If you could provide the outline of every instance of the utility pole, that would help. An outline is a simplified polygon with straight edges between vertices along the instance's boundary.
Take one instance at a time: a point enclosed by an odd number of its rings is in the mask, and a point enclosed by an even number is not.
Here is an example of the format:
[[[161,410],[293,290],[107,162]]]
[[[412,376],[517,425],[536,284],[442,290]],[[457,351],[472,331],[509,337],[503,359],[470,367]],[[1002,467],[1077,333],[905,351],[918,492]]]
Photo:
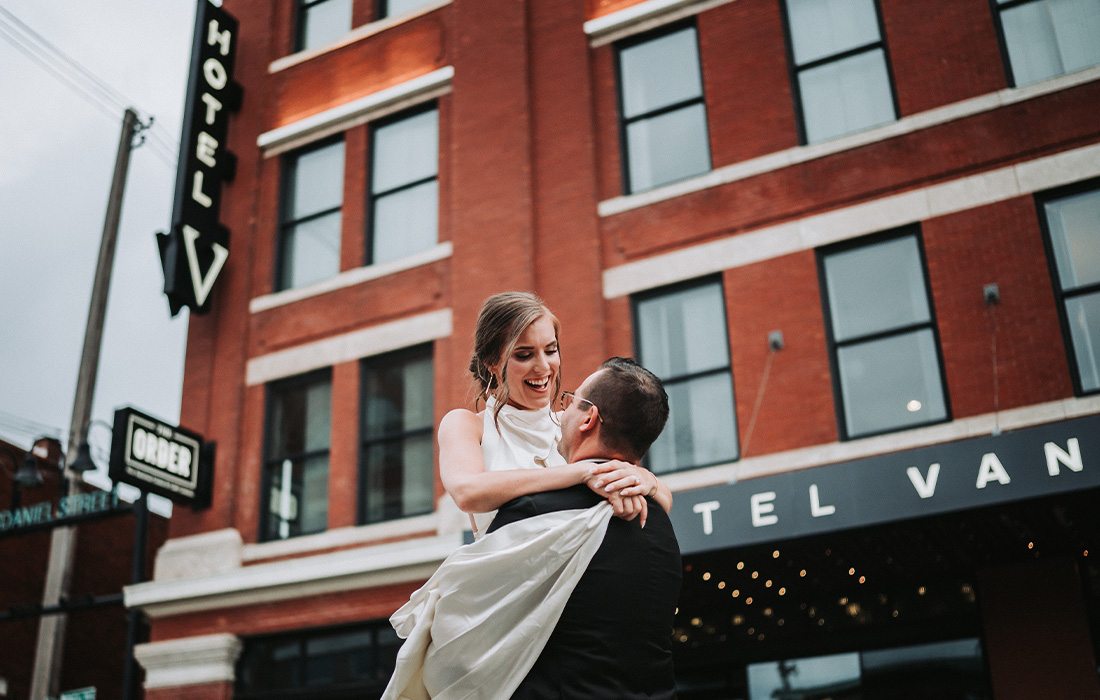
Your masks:
[[[110,280],[116,246],[123,196],[135,132],[140,128],[136,113],[128,107],[124,112],[120,137],[91,297],[66,452],[66,466],[74,464],[79,450],[86,440],[91,415]],[[31,700],[42,700],[59,695],[67,613],[40,616],[31,689]],[[58,605],[68,595],[76,544],[76,529],[72,526],[54,528],[52,532],[48,566],[42,601],[44,606]],[[69,473],[64,496],[78,493],[80,474]]]

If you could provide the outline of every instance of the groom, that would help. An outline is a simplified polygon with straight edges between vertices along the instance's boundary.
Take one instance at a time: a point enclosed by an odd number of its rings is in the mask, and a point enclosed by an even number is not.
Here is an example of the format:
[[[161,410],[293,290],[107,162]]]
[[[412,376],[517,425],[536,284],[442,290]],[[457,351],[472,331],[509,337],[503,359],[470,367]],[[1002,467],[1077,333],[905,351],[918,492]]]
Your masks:
[[[671,698],[675,697],[671,650],[671,631],[682,578],[679,548],[667,514],[650,499],[646,526],[612,517],[602,543],[576,587],[541,655],[511,698],[525,700],[557,698]],[[580,385],[562,416],[561,454],[570,462],[616,460],[638,463],[662,430],[668,415],[668,398],[658,377],[631,360],[612,357]],[[602,497],[585,485],[521,497],[502,505],[490,528],[490,532],[506,524],[546,512],[589,507],[601,501]]]

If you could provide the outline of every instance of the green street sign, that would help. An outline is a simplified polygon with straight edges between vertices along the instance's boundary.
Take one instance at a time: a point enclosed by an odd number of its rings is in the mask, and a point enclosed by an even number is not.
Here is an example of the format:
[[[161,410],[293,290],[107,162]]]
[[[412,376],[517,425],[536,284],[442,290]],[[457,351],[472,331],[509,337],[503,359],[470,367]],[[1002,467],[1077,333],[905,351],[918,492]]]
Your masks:
[[[96,687],[86,687],[83,688],[65,691],[59,696],[59,700],[96,700]]]

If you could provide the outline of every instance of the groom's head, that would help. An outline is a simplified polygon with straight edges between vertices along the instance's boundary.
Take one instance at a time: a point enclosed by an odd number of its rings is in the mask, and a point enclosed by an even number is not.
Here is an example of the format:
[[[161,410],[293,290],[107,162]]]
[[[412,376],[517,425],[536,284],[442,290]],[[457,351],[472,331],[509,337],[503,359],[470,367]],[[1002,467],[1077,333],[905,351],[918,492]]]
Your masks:
[[[662,431],[669,413],[667,395],[660,380],[651,372],[630,359],[614,357],[606,361],[577,388],[571,404],[561,413],[562,430],[561,453],[570,462],[593,458],[615,458],[638,463]]]

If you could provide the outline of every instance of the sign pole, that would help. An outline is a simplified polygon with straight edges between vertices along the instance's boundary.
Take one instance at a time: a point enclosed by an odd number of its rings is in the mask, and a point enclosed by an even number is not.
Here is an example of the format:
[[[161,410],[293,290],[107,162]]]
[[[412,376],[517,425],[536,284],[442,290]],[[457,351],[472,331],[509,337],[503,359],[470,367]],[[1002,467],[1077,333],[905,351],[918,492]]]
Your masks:
[[[137,663],[134,654],[134,649],[139,640],[142,623],[142,612],[138,609],[132,608],[127,610],[127,641],[123,680],[123,700],[134,700],[138,675]],[[140,497],[134,504],[135,521],[134,546],[131,564],[131,583],[139,583],[144,581],[148,521],[147,494],[143,490]]]
[[[84,441],[90,421],[111,274],[115,252],[125,184],[138,116],[128,107],[124,114],[92,291],[67,446],[66,465],[73,464]],[[30,697],[39,698],[58,695],[67,618],[65,614],[44,616],[40,618]],[[55,529],[52,533],[48,566],[42,601],[44,606],[55,606],[68,594],[76,543],[76,529],[70,526]],[[79,479],[74,475],[68,480],[64,496],[74,495],[78,490]]]

